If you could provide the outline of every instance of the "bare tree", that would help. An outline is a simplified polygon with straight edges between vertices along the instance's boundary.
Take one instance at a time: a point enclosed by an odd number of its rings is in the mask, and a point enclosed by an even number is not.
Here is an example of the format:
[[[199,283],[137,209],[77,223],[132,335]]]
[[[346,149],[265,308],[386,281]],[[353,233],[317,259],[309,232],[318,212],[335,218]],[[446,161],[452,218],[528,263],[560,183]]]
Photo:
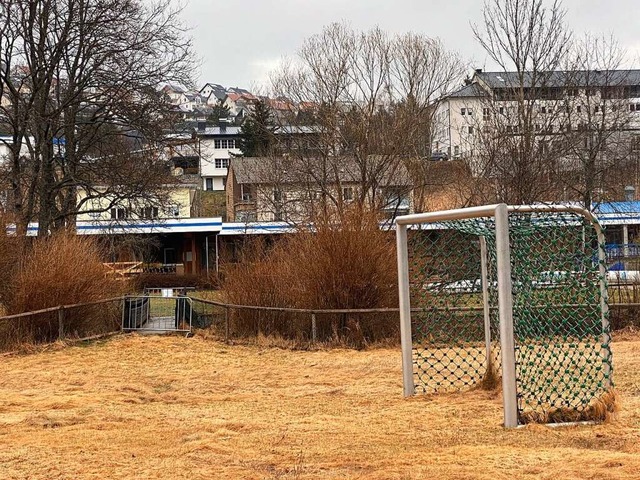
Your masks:
[[[183,79],[190,70],[191,45],[179,23],[179,10],[173,9],[168,0],[150,4],[139,0],[113,0],[106,2],[95,0],[7,0],[0,5],[0,91],[4,100],[0,109],[0,124],[10,132],[8,169],[11,185],[11,207],[20,231],[24,232],[29,221],[38,219],[40,235],[46,235],[50,229],[73,225],[76,214],[99,207],[90,199],[102,196],[111,200],[99,208],[107,209],[121,201],[147,196],[152,202],[167,178],[161,153],[162,133],[170,108],[155,87],[162,81]],[[85,192],[79,201],[78,191]]]
[[[273,76],[273,89],[276,96],[289,99],[295,107],[283,120],[288,131],[280,130],[280,137],[287,137],[287,147],[278,153],[297,158],[304,178],[308,179],[309,198],[316,198],[319,214],[341,213],[347,208],[372,208],[392,214],[405,204],[411,182],[389,182],[390,177],[406,175],[412,161],[430,154],[430,141],[433,103],[457,84],[465,67],[456,54],[446,51],[439,41],[418,34],[408,34],[391,37],[378,28],[363,32],[356,32],[342,24],[332,24],[305,42],[294,60],[284,63]],[[355,189],[345,184],[356,182]],[[418,182],[428,181],[419,177]]]
[[[628,99],[637,95],[639,78],[630,71],[622,68],[625,57],[625,53],[613,37],[595,37],[588,35],[576,43],[565,69],[566,99],[566,120],[561,132],[564,159],[558,172],[567,196],[572,199],[577,198],[589,209],[594,202],[613,199],[620,196],[625,185],[636,184],[637,158],[634,154],[635,138],[631,131],[631,114]]]
[[[570,47],[572,37],[564,22],[565,12],[558,0],[546,8],[544,0],[486,0],[483,12],[483,25],[473,25],[474,35],[493,61],[499,65],[505,75],[495,77],[498,83],[489,86],[483,111],[483,128],[478,130],[477,169],[495,180],[497,199],[513,203],[529,203],[546,199],[554,190],[555,150],[553,133],[558,127],[559,108],[564,98],[563,85],[558,85],[554,73],[562,64]]]

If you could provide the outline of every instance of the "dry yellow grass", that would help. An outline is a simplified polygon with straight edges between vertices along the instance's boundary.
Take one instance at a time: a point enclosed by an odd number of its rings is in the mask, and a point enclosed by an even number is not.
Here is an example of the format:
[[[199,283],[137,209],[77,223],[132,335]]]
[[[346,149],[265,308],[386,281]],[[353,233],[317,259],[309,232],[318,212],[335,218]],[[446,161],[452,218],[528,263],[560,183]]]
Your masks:
[[[478,390],[461,394],[401,398],[400,351],[389,349],[363,351],[341,350],[308,352],[244,346],[229,346],[201,338],[125,336],[85,346],[59,348],[32,355],[7,357],[0,359],[0,479],[92,479],[119,478],[208,479],[212,478],[299,479],[336,478],[399,479],[426,478],[449,479],[633,479],[640,477],[640,336],[614,343],[617,388],[624,402],[617,421],[605,425],[552,429],[536,425],[509,432],[500,426],[502,413],[499,393]]]

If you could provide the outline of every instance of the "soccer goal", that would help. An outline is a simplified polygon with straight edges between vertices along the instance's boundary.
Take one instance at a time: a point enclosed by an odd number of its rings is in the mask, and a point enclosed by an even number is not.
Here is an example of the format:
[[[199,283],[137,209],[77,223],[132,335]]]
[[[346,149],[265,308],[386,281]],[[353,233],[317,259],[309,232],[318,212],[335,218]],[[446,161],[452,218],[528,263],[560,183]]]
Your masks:
[[[504,425],[509,428],[528,423],[559,423],[602,420],[614,409],[615,396],[612,389],[612,362],[608,313],[604,235],[597,218],[588,211],[577,207],[558,205],[509,206],[501,204],[404,216],[396,218],[404,395],[431,393],[477,388],[503,387]]]

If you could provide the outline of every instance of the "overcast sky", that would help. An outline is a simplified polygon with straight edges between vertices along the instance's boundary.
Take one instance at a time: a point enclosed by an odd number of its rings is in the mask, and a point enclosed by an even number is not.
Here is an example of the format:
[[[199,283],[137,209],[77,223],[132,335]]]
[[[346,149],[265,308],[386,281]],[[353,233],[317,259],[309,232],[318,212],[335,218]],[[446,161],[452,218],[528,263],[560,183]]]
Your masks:
[[[283,56],[292,56],[305,38],[321,31],[322,27],[332,22],[346,22],[356,29],[367,29],[377,25],[391,33],[411,31],[441,38],[448,48],[456,50],[476,68],[492,68],[486,55],[474,40],[469,23],[481,22],[482,0],[212,0],[189,0],[182,15],[185,22],[191,29],[197,55],[202,59],[198,80],[199,85],[209,82],[249,88],[264,82],[268,73]],[[634,61],[635,68],[639,68],[640,48],[640,0],[564,0],[569,26],[577,33],[614,34]]]

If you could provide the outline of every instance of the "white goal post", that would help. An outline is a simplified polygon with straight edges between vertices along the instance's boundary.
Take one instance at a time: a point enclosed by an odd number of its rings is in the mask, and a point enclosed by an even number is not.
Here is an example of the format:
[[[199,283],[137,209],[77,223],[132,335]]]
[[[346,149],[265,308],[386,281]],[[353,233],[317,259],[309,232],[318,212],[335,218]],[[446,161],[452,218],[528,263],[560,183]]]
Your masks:
[[[405,397],[416,393],[414,362],[415,349],[412,328],[412,312],[416,313],[417,308],[412,308],[412,293],[416,288],[416,282],[421,282],[421,289],[431,281],[423,277],[417,281],[410,277],[410,262],[408,230],[419,231],[424,228],[437,229],[439,224],[454,225],[458,221],[469,221],[485,219],[490,223],[495,276],[492,286],[497,296],[497,305],[490,307],[496,311],[499,322],[499,343],[504,411],[504,426],[508,428],[518,427],[521,416],[519,409],[516,345],[514,338],[514,290],[512,270],[512,250],[510,240],[510,217],[523,216],[527,218],[559,218],[563,215],[571,215],[574,223],[569,227],[560,224],[556,227],[545,225],[538,229],[565,228],[576,230],[580,220],[591,228],[598,243],[597,254],[588,266],[593,268],[592,276],[599,273],[599,292],[599,304],[583,316],[590,315],[589,320],[597,314],[601,329],[595,332],[602,337],[605,353],[599,353],[603,358],[603,383],[605,388],[611,388],[611,354],[608,346],[609,340],[608,306],[606,280],[606,260],[604,248],[604,233],[596,217],[589,211],[577,206],[567,205],[532,205],[510,206],[503,203],[483,206],[400,216],[395,219],[397,248],[400,324],[402,350],[403,390]],[[479,238],[479,254],[478,265],[482,267],[478,274],[482,283],[481,305],[478,315],[483,314],[487,362],[490,362],[490,337],[487,262],[487,244],[482,234],[476,234]],[[559,306],[553,305],[544,308],[567,309],[574,300]],[[526,347],[533,350],[542,342],[537,337],[535,345],[532,339]],[[554,348],[561,348],[558,339],[553,339]],[[476,278],[465,280],[465,285],[472,285]],[[575,273],[568,269],[563,275],[570,276]],[[583,263],[589,263],[589,258],[585,252]],[[557,243],[562,246],[569,241],[563,240]],[[549,294],[537,292],[538,297]],[[422,310],[430,308],[426,302]],[[583,245],[588,243],[583,234]],[[581,304],[576,308],[587,308]],[[537,311],[535,315],[543,315]]]

